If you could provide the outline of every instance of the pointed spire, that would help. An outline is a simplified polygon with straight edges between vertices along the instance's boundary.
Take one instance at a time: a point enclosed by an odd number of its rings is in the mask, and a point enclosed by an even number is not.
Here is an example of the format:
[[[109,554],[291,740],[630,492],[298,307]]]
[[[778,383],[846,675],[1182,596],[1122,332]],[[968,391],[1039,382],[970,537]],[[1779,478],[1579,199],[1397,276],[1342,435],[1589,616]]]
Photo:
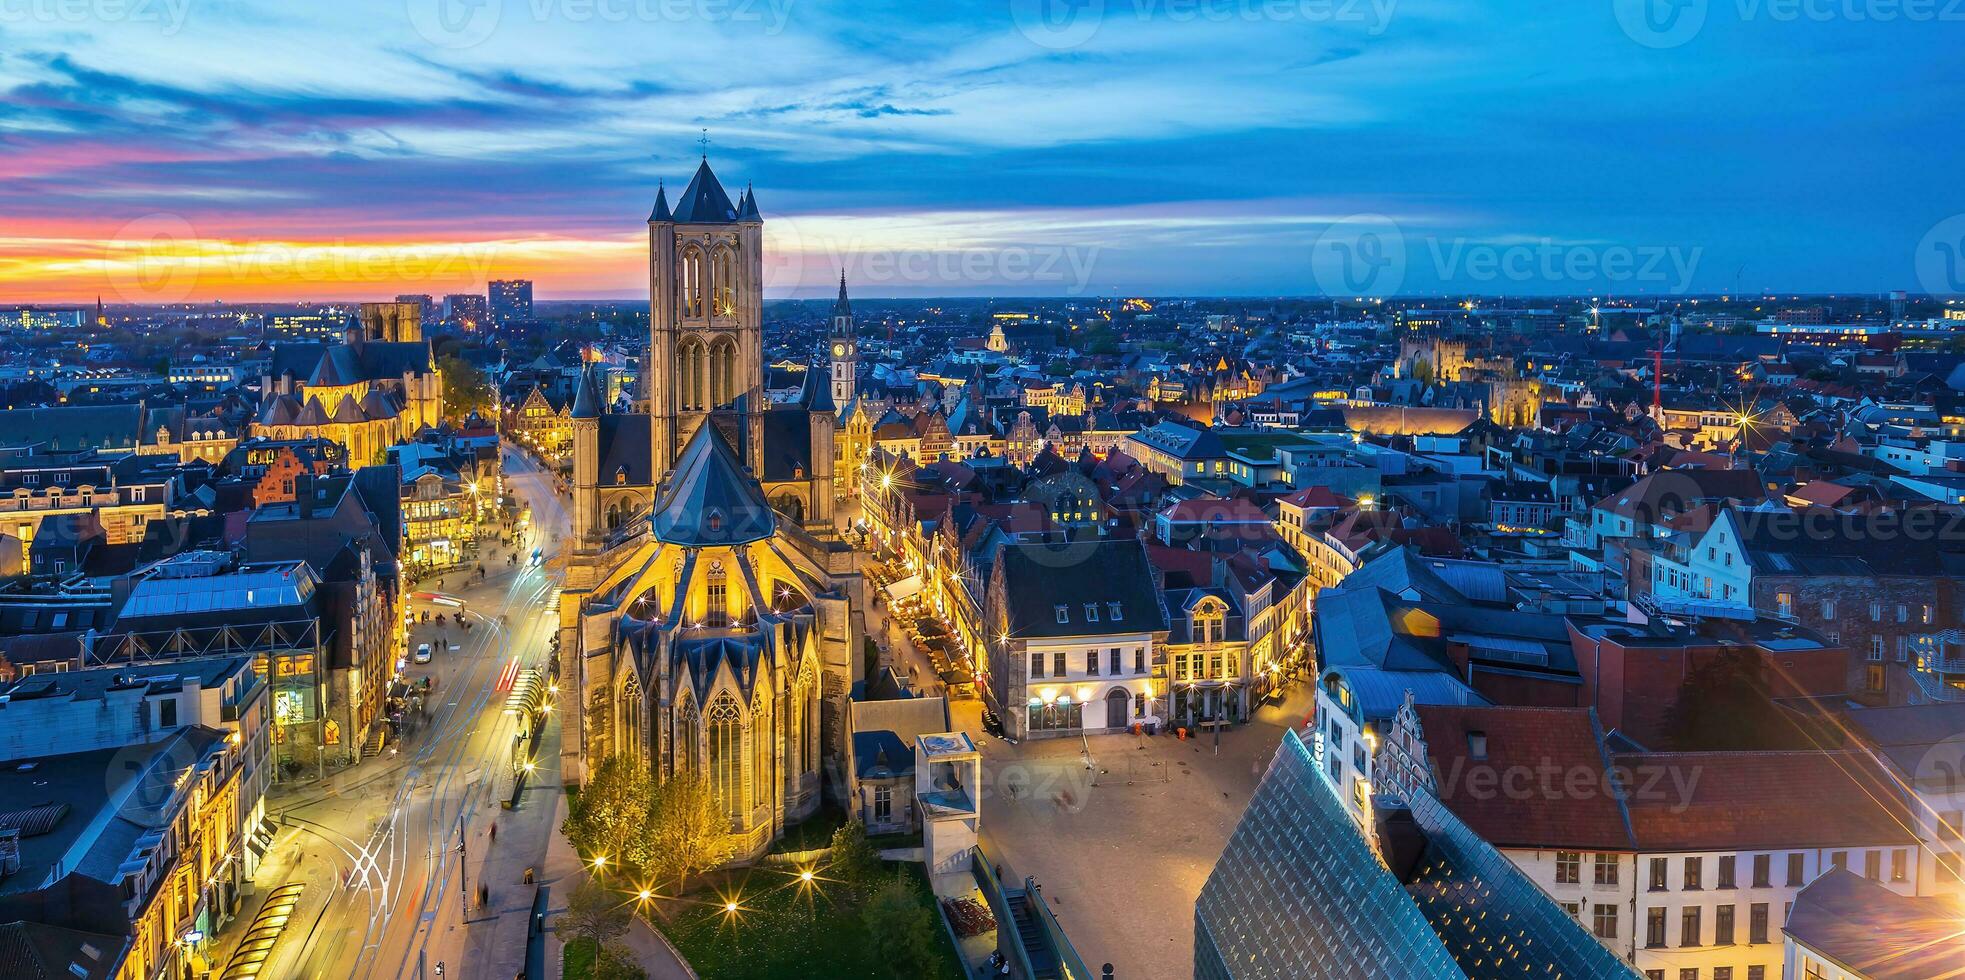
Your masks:
[[[672,219],[679,223],[723,223],[737,220],[737,210],[705,159],[679,199]]]
[[[659,221],[666,222],[672,220],[672,212],[666,199],[665,186],[662,182],[658,181],[658,195],[649,219],[650,223]]]
[[[852,315],[851,307],[847,289],[846,274],[842,268],[840,275],[839,289],[833,313],[833,317],[848,317]]]
[[[583,351],[581,374],[576,390],[574,402],[569,413],[569,418],[574,419],[598,418],[602,413],[602,400],[594,374],[592,364],[588,362]]]
[[[740,220],[761,220],[761,216],[758,210],[753,189],[748,183],[740,203],[738,216]]]

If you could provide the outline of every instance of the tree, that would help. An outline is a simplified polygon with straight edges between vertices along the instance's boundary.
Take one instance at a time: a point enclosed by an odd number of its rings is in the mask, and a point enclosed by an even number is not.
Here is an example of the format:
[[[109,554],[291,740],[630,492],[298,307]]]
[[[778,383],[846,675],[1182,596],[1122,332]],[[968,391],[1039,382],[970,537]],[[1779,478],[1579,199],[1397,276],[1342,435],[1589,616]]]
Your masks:
[[[936,956],[935,924],[933,914],[921,899],[919,887],[903,874],[898,873],[883,881],[869,898],[862,912],[863,923],[869,934],[879,938],[891,972],[897,977],[917,977],[933,975]]]
[[[840,882],[849,893],[859,896],[867,891],[879,871],[880,861],[878,851],[869,843],[863,823],[856,819],[850,819],[834,832],[831,842],[828,876]]]
[[[729,860],[734,850],[734,843],[729,832],[730,820],[707,777],[701,773],[690,772],[673,775],[656,787],[653,819],[649,822],[647,849],[656,865],[649,868],[676,876],[680,893],[691,875],[714,869]]]
[[[578,851],[591,857],[604,857],[611,862],[645,868],[650,858],[649,828],[655,801],[654,778],[643,765],[627,757],[618,755],[605,760],[597,767],[578,798],[578,806],[568,816],[562,830]]]
[[[1798,747],[1802,735],[1784,711],[1772,701],[1763,663],[1757,654],[1730,648],[1690,669],[1682,683],[1675,701],[1664,717],[1666,742],[1679,751],[1773,749]]]
[[[611,890],[593,879],[586,879],[576,887],[569,898],[567,907],[560,920],[560,928],[576,938],[591,941],[603,954],[611,941],[626,933],[631,923],[631,915],[626,904]]]
[[[474,413],[487,417],[493,405],[493,391],[484,373],[475,365],[451,353],[440,358],[437,365],[442,378],[445,418],[461,420]]]

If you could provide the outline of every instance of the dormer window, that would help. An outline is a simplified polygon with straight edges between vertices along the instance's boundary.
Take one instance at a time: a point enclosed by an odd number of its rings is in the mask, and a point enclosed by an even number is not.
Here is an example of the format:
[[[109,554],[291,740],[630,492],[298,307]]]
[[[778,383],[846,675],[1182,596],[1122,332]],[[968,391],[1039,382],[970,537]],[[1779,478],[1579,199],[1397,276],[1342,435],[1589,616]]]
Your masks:
[[[1069,622],[1068,613],[1068,606],[1063,604],[1059,604],[1054,607],[1056,622],[1060,624],[1066,624]]]
[[[1107,608],[1109,619],[1113,621],[1118,621],[1122,620],[1121,604],[1116,601],[1107,602]]]
[[[1096,603],[1084,603],[1084,609],[1087,622],[1095,623],[1099,621],[1098,611],[1098,607]]]

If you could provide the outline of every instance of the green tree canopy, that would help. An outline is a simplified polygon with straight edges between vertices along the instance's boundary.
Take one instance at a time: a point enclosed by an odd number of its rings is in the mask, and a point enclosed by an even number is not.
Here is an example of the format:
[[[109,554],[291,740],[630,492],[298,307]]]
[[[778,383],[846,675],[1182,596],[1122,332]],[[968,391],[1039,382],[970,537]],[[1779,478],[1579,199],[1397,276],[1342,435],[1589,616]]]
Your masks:
[[[672,874],[678,879],[679,892],[689,877],[715,868],[728,861],[734,850],[729,818],[707,777],[700,773],[680,773],[660,783],[655,789],[653,813],[646,836],[646,850],[653,864],[644,866],[659,873]]]
[[[569,813],[563,831],[575,848],[589,858],[604,856],[613,863],[646,868],[651,857],[649,828],[655,805],[655,786],[653,778],[646,767],[626,757],[616,756],[605,760],[595,769],[578,798],[578,806]]]
[[[923,901],[917,885],[903,874],[896,874],[882,881],[869,897],[861,914],[867,932],[879,940],[886,955],[889,968],[896,977],[919,977],[932,975],[936,967],[937,941],[933,914]]]
[[[442,376],[444,409],[446,419],[461,420],[474,413],[487,418],[494,407],[494,393],[486,375],[474,364],[451,353],[438,359],[437,367]]]

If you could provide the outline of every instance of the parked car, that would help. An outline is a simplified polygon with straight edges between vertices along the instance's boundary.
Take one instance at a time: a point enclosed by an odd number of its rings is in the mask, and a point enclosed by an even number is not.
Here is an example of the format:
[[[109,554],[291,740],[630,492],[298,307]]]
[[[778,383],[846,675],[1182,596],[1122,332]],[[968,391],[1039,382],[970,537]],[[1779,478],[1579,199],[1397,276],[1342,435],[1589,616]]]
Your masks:
[[[418,646],[414,655],[414,662],[420,664],[426,664],[431,662],[432,658],[432,646],[428,643],[423,643]]]

